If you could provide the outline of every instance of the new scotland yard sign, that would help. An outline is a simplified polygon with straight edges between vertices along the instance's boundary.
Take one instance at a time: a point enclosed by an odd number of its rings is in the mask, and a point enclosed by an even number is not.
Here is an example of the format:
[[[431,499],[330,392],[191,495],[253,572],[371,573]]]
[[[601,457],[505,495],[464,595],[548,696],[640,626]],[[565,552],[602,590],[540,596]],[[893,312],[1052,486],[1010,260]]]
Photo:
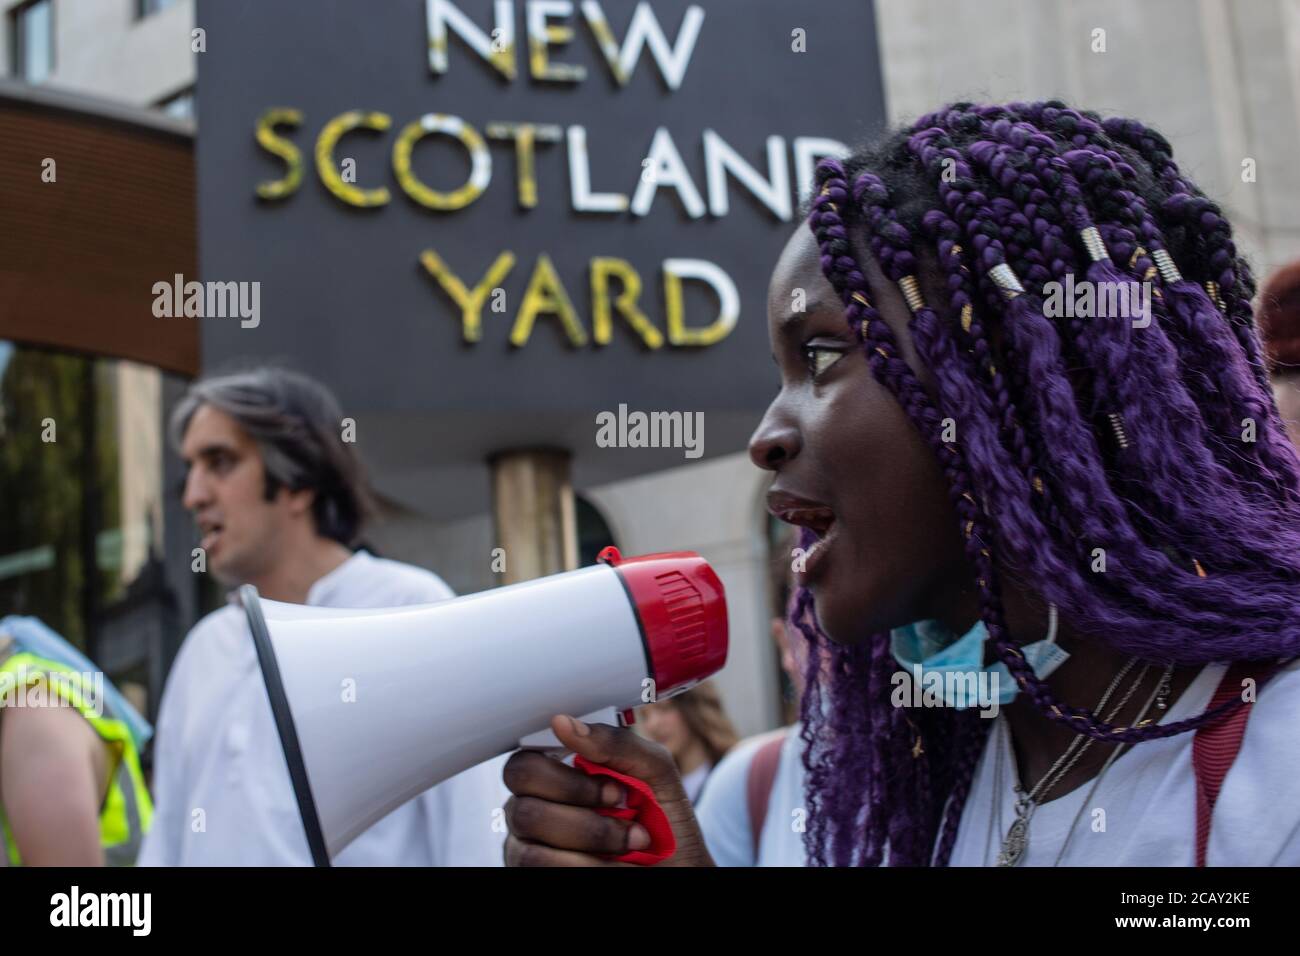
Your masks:
[[[766,287],[779,250],[800,219],[816,160],[880,128],[883,104],[872,9],[869,2],[790,3],[786,0],[494,0],[199,0],[198,25],[206,32],[198,83],[201,270],[206,281],[260,281],[262,318],[255,329],[217,321],[202,325],[205,368],[243,357],[283,358],[330,383],[346,405],[388,413],[459,413],[473,416],[481,443],[517,440],[521,413],[528,415],[535,444],[571,441],[571,423],[620,406],[707,413],[709,455],[740,449],[777,384],[766,336]]]

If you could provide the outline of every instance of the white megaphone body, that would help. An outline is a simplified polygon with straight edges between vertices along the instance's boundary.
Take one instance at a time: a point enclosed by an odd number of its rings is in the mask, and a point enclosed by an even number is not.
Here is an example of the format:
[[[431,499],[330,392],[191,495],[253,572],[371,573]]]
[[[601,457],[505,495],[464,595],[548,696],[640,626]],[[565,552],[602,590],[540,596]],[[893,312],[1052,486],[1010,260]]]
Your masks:
[[[546,729],[553,714],[615,713],[681,692],[721,669],[728,653],[725,593],[713,569],[693,551],[624,559],[609,547],[594,566],[428,605],[356,610],[310,607],[263,600],[250,585],[240,589],[311,852],[317,865],[324,865],[356,836],[417,794],[462,771],[518,747],[555,742]]]

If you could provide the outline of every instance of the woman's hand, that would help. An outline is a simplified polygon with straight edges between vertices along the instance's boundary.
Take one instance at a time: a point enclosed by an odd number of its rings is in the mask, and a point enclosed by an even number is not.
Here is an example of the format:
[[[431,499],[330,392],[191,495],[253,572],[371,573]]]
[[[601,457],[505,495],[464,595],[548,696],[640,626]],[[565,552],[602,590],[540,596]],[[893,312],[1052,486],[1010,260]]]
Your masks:
[[[642,825],[599,815],[594,808],[617,806],[623,797],[623,786],[612,779],[592,776],[536,751],[520,751],[507,761],[502,777],[512,794],[505,807],[508,830],[504,853],[507,866],[623,866],[610,858],[649,846],[649,834]],[[677,841],[676,852],[660,865],[713,866],[675,764],[665,748],[626,729],[599,724],[587,725],[566,715],[552,718],[551,729],[564,746],[589,760],[647,783],[667,817]]]

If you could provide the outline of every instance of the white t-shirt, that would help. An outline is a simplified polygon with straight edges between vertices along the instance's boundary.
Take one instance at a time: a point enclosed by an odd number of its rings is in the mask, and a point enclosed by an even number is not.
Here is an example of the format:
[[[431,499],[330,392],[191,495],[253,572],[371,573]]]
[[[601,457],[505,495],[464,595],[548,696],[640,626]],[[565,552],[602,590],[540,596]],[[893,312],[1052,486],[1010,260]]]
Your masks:
[[[698,799],[703,785],[710,776],[712,765],[706,762],[700,765],[690,772],[682,776],[681,780],[683,788],[689,801],[693,803]]]
[[[724,756],[710,774],[695,812],[710,853],[717,866],[805,866],[802,830],[805,820],[804,773],[799,723],[783,730],[785,736],[760,837],[757,860],[754,851],[747,795],[747,781],[750,767],[758,750],[773,734],[764,734],[742,741]]]
[[[1028,848],[1019,866],[1052,866],[1072,832],[1060,865],[1089,866],[1193,866],[1195,862],[1195,782],[1191,760],[1193,732],[1130,746],[1113,762],[1085,807],[1094,780],[1037,808],[1030,819]],[[1212,816],[1205,863],[1214,866],[1300,865],[1300,660],[1277,672],[1258,692],[1236,760],[1226,776]],[[1017,770],[1003,729],[995,726],[978,765],[950,862],[955,866],[995,865],[1003,837],[1015,818],[1012,786]],[[1170,723],[1204,712],[1227,667],[1212,664],[1204,668],[1159,722]],[[996,822],[994,746],[1002,749],[1001,832]]]
[[[156,811],[138,861],[142,865],[278,866],[311,864],[311,857],[253,643],[242,608],[231,604],[204,617],[185,639],[169,676],[159,710],[152,789]],[[505,834],[492,815],[509,798],[500,774],[504,756],[471,769],[410,800],[356,838],[333,859],[334,865],[383,866],[501,865]],[[345,608],[397,606],[435,602],[455,596],[445,583],[431,572],[359,551],[311,586],[306,604]]]

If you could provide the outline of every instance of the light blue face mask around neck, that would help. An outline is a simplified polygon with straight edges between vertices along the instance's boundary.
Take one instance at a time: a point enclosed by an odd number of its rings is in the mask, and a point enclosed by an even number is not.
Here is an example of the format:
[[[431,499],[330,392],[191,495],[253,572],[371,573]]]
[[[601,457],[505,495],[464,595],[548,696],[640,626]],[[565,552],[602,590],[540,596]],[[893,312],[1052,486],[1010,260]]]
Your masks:
[[[999,660],[989,665],[984,665],[984,645],[988,638],[987,628],[982,620],[959,638],[938,621],[926,620],[891,630],[891,651],[895,659],[915,679],[921,675],[936,674],[941,680],[928,679],[924,684],[937,692],[941,689],[944,705],[958,709],[991,705],[995,695],[999,706],[1009,704],[1016,698],[1019,688],[1006,665]],[[1045,639],[1023,646],[1021,650],[1036,676],[1046,678],[1071,656],[1055,642],[1057,617],[1055,604],[1049,607],[1049,632]],[[972,688],[971,675],[977,678]]]

